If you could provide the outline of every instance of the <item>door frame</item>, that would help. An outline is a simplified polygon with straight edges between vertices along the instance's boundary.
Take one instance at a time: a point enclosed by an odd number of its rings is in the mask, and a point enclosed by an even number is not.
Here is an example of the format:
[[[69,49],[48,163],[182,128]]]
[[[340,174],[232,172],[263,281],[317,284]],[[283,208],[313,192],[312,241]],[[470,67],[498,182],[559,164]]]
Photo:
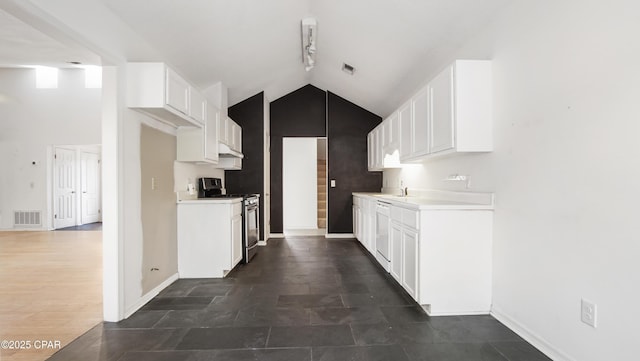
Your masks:
[[[83,152],[98,154],[101,161],[101,145],[51,145],[47,147],[48,158],[47,171],[47,214],[45,219],[47,220],[46,230],[55,230],[55,208],[56,204],[55,179],[56,175],[55,166],[55,149],[60,148],[75,151],[75,169],[74,173],[76,197],[74,201],[75,213],[75,217],[74,226],[81,225],[82,200],[80,195],[82,191],[81,178],[81,156]],[[102,209],[102,188],[100,191],[100,209]],[[100,172],[102,175],[102,163],[100,160]],[[101,214],[100,221],[102,220],[102,212]]]
[[[282,193],[283,199],[282,206],[283,218],[283,231],[282,236],[325,236],[326,238],[328,228],[319,228],[317,221],[317,194],[317,175],[314,177],[313,198],[316,203],[314,214],[316,214],[315,221],[315,227],[309,228],[287,229],[286,224],[285,208],[288,206],[285,201],[286,187],[284,186],[286,177],[285,172],[286,165],[285,158],[286,157],[285,144],[286,139],[305,139],[315,141],[315,158],[313,162],[313,167],[315,171],[317,168],[317,162],[319,158],[318,152],[318,141],[322,140],[325,142],[324,153],[323,155],[326,160],[325,175],[326,189],[325,198],[327,210],[327,222],[328,220],[328,190],[329,186],[328,179],[328,137],[300,136],[294,136],[288,137],[286,136],[282,138],[282,155],[283,189]]]

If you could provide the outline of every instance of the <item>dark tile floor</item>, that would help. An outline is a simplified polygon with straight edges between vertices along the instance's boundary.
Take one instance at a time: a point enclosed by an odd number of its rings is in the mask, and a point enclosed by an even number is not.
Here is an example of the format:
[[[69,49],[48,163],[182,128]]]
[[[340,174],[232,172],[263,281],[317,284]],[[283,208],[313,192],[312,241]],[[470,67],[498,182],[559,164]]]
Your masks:
[[[118,323],[105,323],[97,326],[54,355],[49,360],[173,361],[238,360],[275,361],[386,360],[535,361],[549,359],[491,316],[429,317],[369,257],[355,240],[329,240],[317,237],[270,240],[250,265],[241,265],[226,279],[185,279],[177,281],[128,319]]]

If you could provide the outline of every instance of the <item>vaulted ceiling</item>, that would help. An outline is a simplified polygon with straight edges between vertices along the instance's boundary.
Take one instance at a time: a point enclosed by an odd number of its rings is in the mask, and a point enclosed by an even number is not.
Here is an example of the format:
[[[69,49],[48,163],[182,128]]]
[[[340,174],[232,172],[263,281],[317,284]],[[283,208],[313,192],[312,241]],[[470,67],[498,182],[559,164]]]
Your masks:
[[[229,88],[229,103],[233,104],[264,90],[268,99],[273,100],[307,84],[331,91],[382,116],[386,116],[424,80],[415,76],[429,59],[445,49],[451,49],[490,22],[495,13],[515,0],[232,0],[192,0],[186,1],[164,0],[100,0],[129,27],[155,48],[165,59],[135,59],[153,61],[163,60],[169,63],[191,82],[203,89],[221,81]],[[307,73],[302,63],[300,20],[306,17],[315,17],[318,24],[316,67]],[[357,68],[353,76],[340,70],[344,62]]]

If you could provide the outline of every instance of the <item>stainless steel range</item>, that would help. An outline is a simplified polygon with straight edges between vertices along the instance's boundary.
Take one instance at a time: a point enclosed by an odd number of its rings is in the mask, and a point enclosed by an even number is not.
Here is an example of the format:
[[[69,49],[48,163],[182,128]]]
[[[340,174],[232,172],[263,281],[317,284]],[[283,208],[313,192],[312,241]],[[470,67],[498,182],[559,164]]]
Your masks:
[[[258,249],[259,231],[259,194],[222,194],[222,183],[220,178],[198,178],[198,198],[243,198],[243,210],[242,214],[243,222],[243,263],[249,263],[256,254]]]
[[[258,249],[259,231],[259,194],[251,194],[244,197],[244,201],[243,219],[244,223],[243,242],[244,251],[243,256],[243,262],[248,263],[256,254]]]

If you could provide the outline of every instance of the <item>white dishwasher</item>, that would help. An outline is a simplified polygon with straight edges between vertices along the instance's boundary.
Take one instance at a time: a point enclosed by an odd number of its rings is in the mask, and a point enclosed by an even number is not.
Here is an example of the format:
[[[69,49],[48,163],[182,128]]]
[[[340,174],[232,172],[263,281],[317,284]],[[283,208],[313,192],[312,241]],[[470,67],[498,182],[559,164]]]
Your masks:
[[[376,258],[388,273],[389,272],[390,266],[390,203],[378,201],[376,207]]]

